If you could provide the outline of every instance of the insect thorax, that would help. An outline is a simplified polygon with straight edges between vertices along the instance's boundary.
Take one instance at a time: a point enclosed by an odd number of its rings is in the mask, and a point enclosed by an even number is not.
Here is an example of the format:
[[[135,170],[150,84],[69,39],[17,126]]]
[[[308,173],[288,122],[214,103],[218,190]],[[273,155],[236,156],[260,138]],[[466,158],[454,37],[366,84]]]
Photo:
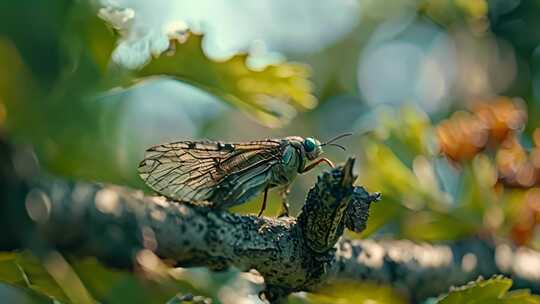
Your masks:
[[[290,184],[294,179],[298,173],[298,170],[302,162],[301,157],[298,150],[289,144],[284,147],[283,149],[281,161],[278,165],[274,166],[272,170],[272,184],[277,186]]]

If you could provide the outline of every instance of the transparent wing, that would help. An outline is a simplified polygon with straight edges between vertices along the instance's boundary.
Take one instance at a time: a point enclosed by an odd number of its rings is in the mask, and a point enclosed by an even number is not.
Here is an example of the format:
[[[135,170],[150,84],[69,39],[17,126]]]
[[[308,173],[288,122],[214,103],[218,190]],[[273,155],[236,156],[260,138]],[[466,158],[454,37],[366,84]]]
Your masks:
[[[244,192],[253,190],[254,185],[260,186],[269,179],[269,169],[280,160],[281,152],[281,145],[280,140],[265,140],[244,143],[198,142],[184,141],[159,145],[149,148],[146,153],[138,168],[139,174],[148,186],[160,194],[176,200],[193,202],[215,200],[215,204],[222,204],[224,200],[233,200],[238,196],[247,197]]]

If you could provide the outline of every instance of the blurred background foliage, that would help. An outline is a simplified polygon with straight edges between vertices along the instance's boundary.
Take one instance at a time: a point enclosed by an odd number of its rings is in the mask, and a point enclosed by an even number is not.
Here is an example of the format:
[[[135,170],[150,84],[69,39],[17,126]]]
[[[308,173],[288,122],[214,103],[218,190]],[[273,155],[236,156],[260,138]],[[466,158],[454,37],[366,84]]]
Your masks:
[[[136,175],[136,166],[147,146],[173,140],[193,138],[239,141],[293,135],[312,136],[323,139],[351,130],[355,135],[343,141],[348,152],[326,150],[330,158],[339,162],[351,153],[359,159],[360,182],[370,190],[383,192],[383,201],[373,206],[366,232],[349,237],[405,238],[428,241],[451,240],[472,236],[506,240],[540,250],[540,89],[540,1],[531,0],[343,0],[327,2],[297,1],[161,1],[124,0],[81,1],[51,0],[0,1],[0,129],[12,142],[31,146],[44,169],[66,178],[114,183],[141,188],[145,187]],[[233,271],[218,275],[202,269],[171,269],[146,252],[152,266],[129,273],[108,269],[92,260],[71,260],[55,252],[42,256],[23,253],[1,253],[0,259],[0,296],[14,301],[78,303],[99,302],[163,303],[179,292],[191,292],[213,298],[215,302],[234,303],[240,295],[248,303],[257,302],[256,291],[261,285],[254,276]],[[406,303],[407,296],[384,286],[365,285],[344,284],[316,294],[299,294],[290,298],[291,303]],[[315,170],[295,180],[291,201],[293,214],[300,209],[305,193],[320,171]],[[233,209],[237,212],[257,212],[259,199]],[[279,210],[278,195],[272,194],[268,215],[275,215]],[[56,274],[63,268],[72,280]],[[26,164],[15,164],[23,172]]]

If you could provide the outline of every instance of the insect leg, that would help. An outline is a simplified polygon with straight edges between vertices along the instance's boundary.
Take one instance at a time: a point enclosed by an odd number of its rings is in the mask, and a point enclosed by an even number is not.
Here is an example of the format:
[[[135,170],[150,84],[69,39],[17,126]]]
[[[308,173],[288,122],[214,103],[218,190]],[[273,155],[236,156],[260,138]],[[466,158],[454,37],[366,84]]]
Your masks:
[[[288,217],[289,215],[289,206],[290,206],[287,200],[288,196],[290,192],[290,184],[288,185],[286,185],[281,193],[282,195],[282,209],[278,217],[284,217],[284,216]]]
[[[307,172],[314,168],[318,165],[322,163],[323,162],[327,163],[330,167],[334,168],[335,166],[329,159],[325,158],[321,158],[316,161],[312,163],[306,167],[304,169],[302,172],[303,173]]]
[[[265,209],[266,208],[267,198],[269,187],[267,186],[264,191],[263,203],[262,204],[261,209],[258,215],[258,217],[260,217]]]

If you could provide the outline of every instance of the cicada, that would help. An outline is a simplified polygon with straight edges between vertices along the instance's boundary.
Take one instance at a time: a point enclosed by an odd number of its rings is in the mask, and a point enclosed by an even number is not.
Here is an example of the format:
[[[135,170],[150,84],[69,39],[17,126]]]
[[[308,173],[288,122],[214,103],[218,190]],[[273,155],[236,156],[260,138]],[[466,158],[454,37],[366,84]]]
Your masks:
[[[335,167],[330,160],[321,156],[323,145],[333,145],[345,149],[340,145],[333,143],[338,139],[352,134],[343,134],[323,143],[311,137],[305,138],[297,136],[292,136],[279,139],[269,139],[257,141],[230,143],[214,141],[181,141],[157,145],[147,149],[144,159],[139,164],[138,171],[140,176],[148,186],[158,193],[173,200],[187,202],[196,204],[201,203],[217,208],[226,208],[243,203],[264,191],[263,203],[259,215],[265,210],[268,190],[272,188],[279,187],[287,192],[289,186],[297,175],[309,171],[321,163],[326,163],[332,167]],[[284,201],[285,213],[288,213],[287,205]]]

